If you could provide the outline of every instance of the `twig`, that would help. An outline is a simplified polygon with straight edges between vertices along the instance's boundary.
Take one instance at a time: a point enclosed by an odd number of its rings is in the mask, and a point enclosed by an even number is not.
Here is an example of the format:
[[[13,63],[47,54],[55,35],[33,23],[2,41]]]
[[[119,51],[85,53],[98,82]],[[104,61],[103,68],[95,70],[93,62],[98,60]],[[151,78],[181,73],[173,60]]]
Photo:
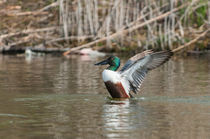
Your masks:
[[[189,46],[199,40],[200,38],[205,36],[210,30],[209,28],[208,30],[207,30],[198,36],[194,39],[187,43],[178,47],[178,48],[172,50],[172,52],[175,52],[173,53],[177,52],[182,49]]]
[[[133,32],[135,30],[145,26],[146,25],[154,22],[155,21],[160,20],[168,16],[172,13],[177,11],[183,8],[189,4],[188,2],[184,4],[179,7],[172,10],[168,12],[166,12],[166,13],[151,19],[143,23],[139,24],[136,25],[136,26],[126,29],[119,30],[119,31],[113,34],[100,39],[94,41],[83,45],[79,46],[75,48],[73,48],[69,50],[62,54],[65,56],[74,51],[84,48],[89,47],[100,42],[103,42],[107,40],[111,40],[120,35],[124,34],[124,35],[130,32]]]

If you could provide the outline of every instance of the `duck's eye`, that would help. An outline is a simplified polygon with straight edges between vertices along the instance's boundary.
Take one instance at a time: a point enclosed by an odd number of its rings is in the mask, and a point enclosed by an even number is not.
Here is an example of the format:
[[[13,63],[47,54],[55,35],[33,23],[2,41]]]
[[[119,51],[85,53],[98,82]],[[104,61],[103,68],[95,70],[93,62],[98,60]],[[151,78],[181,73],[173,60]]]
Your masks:
[[[114,60],[114,57],[109,57],[109,60],[112,61]]]

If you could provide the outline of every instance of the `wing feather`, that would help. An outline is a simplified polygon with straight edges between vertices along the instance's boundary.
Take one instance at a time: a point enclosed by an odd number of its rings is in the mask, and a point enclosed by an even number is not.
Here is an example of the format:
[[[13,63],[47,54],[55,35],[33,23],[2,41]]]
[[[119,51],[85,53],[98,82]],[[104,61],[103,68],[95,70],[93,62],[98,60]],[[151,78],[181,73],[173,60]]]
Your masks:
[[[158,52],[151,54],[151,59],[152,59],[149,63],[148,61],[147,68],[149,70],[151,70],[161,65],[167,61],[169,60],[173,53],[170,51],[160,51],[162,52]]]
[[[147,50],[141,53],[137,54],[129,59],[125,64],[120,71],[121,71],[121,72],[126,70],[126,69],[130,68],[132,64],[133,64],[137,61],[143,58],[147,55],[153,53],[153,51],[151,50]]]
[[[139,90],[141,85],[144,80],[145,77],[148,72],[149,71],[161,65],[167,61],[171,57],[173,53],[170,51],[163,51],[154,53],[151,51],[145,51],[145,52],[138,54],[127,61],[125,65],[120,71],[121,76],[126,80],[128,81],[130,87],[129,88],[130,90],[128,91],[134,91],[132,92],[137,93]]]

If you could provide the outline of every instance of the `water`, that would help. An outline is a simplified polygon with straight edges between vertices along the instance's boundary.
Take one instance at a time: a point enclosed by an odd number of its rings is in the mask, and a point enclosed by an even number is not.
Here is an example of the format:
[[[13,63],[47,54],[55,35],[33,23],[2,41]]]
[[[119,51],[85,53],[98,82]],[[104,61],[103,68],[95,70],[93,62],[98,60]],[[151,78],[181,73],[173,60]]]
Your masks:
[[[196,139],[200,138],[205,139],[210,138],[210,56],[190,57],[183,59],[171,59],[168,63],[149,73],[142,86],[140,93],[133,99],[121,101],[114,100],[110,100],[107,92],[101,78],[101,73],[104,67],[96,67],[92,65],[103,58],[91,58],[83,56],[74,56],[66,58],[47,55],[47,56],[28,58],[21,56],[0,56],[0,138],[9,139],[14,139],[18,138],[25,139],[36,139],[34,138],[46,139],[97,138],[128,138],[167,139],[171,138],[192,139]],[[125,62],[123,58],[122,63]]]

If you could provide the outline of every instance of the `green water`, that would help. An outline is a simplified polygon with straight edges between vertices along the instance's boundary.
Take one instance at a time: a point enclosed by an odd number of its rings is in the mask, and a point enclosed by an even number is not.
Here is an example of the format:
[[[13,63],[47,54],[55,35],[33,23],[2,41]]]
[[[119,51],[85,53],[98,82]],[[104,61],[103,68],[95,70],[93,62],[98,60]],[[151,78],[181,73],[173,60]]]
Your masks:
[[[97,138],[116,138],[167,139],[172,138],[189,139],[210,139],[210,56],[190,57],[183,59],[171,59],[168,63],[149,73],[145,80],[139,93],[133,99],[121,101],[113,100],[109,99],[109,95],[101,79],[101,73],[104,67],[96,67],[92,65],[103,58],[92,58],[85,56],[73,56],[68,58],[58,57],[47,55],[48,56],[27,58],[23,56],[0,56],[0,138],[9,139],[52,139]],[[122,59],[122,63],[126,62]]]

